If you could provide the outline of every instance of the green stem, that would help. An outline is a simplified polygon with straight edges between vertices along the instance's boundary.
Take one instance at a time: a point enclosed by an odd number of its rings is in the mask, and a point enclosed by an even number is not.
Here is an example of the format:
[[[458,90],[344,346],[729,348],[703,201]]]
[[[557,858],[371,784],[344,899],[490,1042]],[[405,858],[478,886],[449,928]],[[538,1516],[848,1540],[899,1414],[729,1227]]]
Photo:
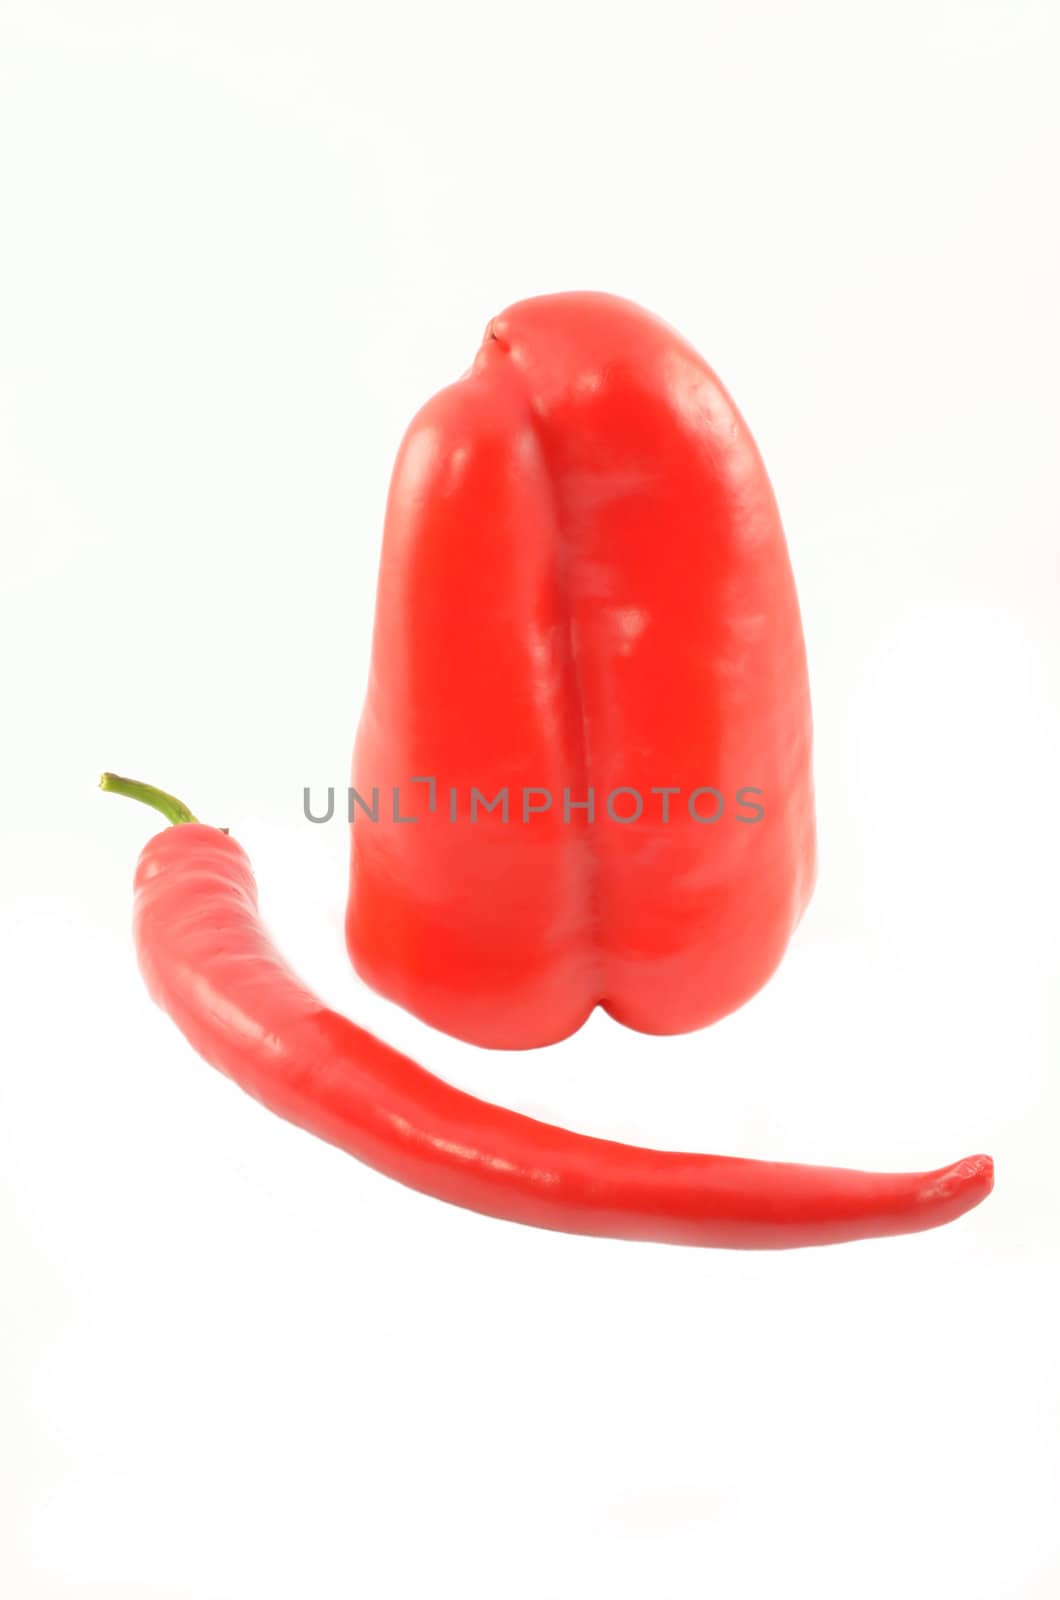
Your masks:
[[[172,824],[194,823],[198,820],[184,803],[173,796],[155,787],[139,781],[126,778],[107,772],[100,778],[100,788],[105,791],[112,792],[137,800],[152,807],[162,814]]]

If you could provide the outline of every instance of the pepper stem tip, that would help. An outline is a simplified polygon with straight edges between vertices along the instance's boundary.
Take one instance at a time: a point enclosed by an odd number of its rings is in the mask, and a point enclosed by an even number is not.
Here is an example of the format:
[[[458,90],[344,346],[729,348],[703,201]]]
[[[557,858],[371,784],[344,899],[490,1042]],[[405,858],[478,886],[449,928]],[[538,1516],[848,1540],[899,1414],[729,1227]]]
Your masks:
[[[173,825],[199,821],[186,805],[175,797],[153,786],[137,780],[125,778],[110,772],[104,772],[99,781],[99,787],[106,792],[113,792],[139,801],[152,807],[159,812]]]

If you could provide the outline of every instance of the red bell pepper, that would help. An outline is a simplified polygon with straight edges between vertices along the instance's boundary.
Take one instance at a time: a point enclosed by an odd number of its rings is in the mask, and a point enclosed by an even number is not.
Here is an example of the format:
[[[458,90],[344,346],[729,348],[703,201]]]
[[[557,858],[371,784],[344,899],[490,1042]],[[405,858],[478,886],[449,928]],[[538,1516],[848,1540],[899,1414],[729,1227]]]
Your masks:
[[[438,1027],[482,1046],[543,1046],[575,1031],[595,1005],[646,1033],[674,1033],[702,1027],[744,1003],[774,972],[811,892],[815,869],[810,703],[798,604],[776,502],[750,431],[711,368],[670,327],[632,304],[606,295],[575,292],[528,300],[493,319],[470,372],[434,397],[413,420],[397,457],[386,517],[369,688],[356,742],[348,945],[358,973],[383,993]]]

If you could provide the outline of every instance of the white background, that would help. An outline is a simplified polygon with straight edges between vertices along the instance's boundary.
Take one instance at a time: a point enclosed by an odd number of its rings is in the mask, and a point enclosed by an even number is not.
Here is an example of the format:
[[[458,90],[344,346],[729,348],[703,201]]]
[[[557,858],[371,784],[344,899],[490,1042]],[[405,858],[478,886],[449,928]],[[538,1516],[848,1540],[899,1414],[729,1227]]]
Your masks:
[[[16,1599],[269,1600],[273,1599],[668,1600],[681,1596],[1053,1600],[1060,1589],[1057,799],[1060,35],[1055,5],[424,4],[0,2],[0,515],[3,527],[4,841],[0,1390],[0,1592]],[[564,1046],[520,1056],[483,1053],[436,1035],[358,986],[343,953],[346,834],[301,821],[302,785],[343,784],[363,685],[384,493],[401,430],[424,398],[467,368],[489,315],[528,293],[596,287],[637,298],[678,326],[719,370],[756,432],[780,496],[803,605],[816,707],[822,869],[817,897],[778,977],[746,1010],[699,1037],[653,1042],[598,1017]],[[572,1126],[661,1145],[879,1167],[926,1167],[986,1148],[998,1159],[996,1194],[956,1226],[917,1237],[769,1257],[632,1246],[534,1233],[458,1212],[403,1191],[268,1115],[201,1063],[142,992],[129,937],[130,874],[152,816],[93,787],[105,765],[169,786],[250,849],[277,939],[328,999],[463,1086]]]

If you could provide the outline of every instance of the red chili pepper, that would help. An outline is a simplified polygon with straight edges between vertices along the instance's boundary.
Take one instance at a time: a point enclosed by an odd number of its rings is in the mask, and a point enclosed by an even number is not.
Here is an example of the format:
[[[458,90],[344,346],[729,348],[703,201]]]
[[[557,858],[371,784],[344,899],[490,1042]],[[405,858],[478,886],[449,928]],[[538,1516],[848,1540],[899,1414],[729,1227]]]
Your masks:
[[[981,1201],[993,1186],[993,1161],[983,1154],[926,1174],[882,1174],[645,1149],[577,1134],[492,1105],[453,1088],[324,1004],[299,981],[272,944],[259,918],[255,883],[247,855],[226,832],[199,823],[180,802],[146,785],[106,774],[101,786],[152,804],[176,825],[151,838],[141,854],[135,878],[135,942],[147,989],[203,1057],[275,1112],[406,1185],[458,1206],[521,1223],[573,1233],[704,1246],[774,1248],[822,1244],[923,1230],[952,1220]]]
[[[493,319],[470,371],[423,406],[402,442],[388,498],[369,682],[353,763],[353,787],[379,817],[355,808],[347,940],[357,972],[375,988],[439,1028],[480,1045],[515,1048],[546,1045],[575,1031],[597,1004],[631,1028],[662,1035],[702,1028],[747,1001],[773,973],[808,900],[816,875],[810,702],[799,608],[776,500],[749,428],[712,369],[672,328],[625,299],[577,292],[525,300]],[[506,793],[510,811],[470,806],[473,787],[487,803]],[[411,779],[435,779],[434,807]]]

